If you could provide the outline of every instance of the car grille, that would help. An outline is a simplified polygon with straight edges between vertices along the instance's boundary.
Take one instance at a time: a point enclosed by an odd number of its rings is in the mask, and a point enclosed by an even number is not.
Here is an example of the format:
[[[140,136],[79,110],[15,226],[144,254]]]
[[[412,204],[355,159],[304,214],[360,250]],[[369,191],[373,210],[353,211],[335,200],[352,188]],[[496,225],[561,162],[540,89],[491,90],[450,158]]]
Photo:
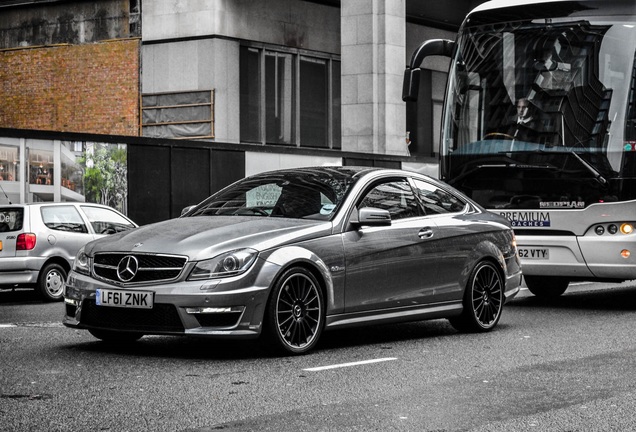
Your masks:
[[[152,309],[122,308],[97,306],[94,300],[83,300],[81,314],[80,323],[88,326],[111,329],[146,332],[184,332],[184,328],[175,306],[167,304],[155,304]]]
[[[135,257],[138,263],[138,270],[132,279],[124,281],[128,284],[142,283],[175,280],[180,274],[187,261],[187,257],[168,255],[145,254],[107,253],[97,253],[94,258],[93,265],[93,272],[99,278],[119,284],[125,283],[118,277],[118,266],[122,259],[130,256]]]

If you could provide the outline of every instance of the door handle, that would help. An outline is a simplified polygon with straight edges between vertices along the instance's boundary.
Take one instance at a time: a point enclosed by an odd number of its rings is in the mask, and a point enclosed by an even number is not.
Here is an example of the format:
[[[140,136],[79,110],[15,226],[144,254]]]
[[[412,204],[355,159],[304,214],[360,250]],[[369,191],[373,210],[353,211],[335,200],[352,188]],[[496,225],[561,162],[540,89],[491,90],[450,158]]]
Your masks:
[[[429,227],[424,227],[426,228],[422,228],[418,233],[419,238],[423,239],[427,238],[431,238],[433,235],[433,230]]]

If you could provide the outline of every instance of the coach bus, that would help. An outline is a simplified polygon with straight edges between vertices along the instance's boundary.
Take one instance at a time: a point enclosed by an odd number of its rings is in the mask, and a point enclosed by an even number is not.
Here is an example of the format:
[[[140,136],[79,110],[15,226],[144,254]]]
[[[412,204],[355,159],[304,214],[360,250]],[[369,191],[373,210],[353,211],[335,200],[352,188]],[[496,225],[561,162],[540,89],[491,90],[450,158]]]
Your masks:
[[[622,281],[636,279],[636,70],[636,1],[632,0],[496,0],[482,4],[469,13],[461,26],[456,40],[432,40],[424,42],[414,53],[405,72],[403,95],[405,101],[417,101],[421,63],[426,56],[439,55],[451,57],[443,115],[440,148],[440,177],[489,209],[508,218],[514,227],[527,287],[537,296],[557,296],[563,294],[571,281]]]

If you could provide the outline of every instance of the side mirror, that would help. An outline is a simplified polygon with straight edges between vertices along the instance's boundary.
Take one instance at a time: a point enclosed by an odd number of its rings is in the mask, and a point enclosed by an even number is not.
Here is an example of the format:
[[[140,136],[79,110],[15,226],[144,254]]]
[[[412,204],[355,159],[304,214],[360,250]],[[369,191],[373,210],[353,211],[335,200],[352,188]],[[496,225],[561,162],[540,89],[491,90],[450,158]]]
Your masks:
[[[424,41],[413,54],[410,62],[405,71],[404,76],[402,98],[404,102],[413,101],[417,101],[419,88],[421,64],[424,59],[429,56],[437,56],[452,57],[453,53],[456,48],[455,42],[450,40],[436,39]]]
[[[182,209],[180,217],[181,216],[182,216],[189,212],[191,210],[195,207],[195,205],[191,205]]]
[[[390,214],[387,210],[370,207],[365,207],[358,210],[358,220],[355,222],[359,225],[372,226],[386,226],[391,225],[391,218]]]

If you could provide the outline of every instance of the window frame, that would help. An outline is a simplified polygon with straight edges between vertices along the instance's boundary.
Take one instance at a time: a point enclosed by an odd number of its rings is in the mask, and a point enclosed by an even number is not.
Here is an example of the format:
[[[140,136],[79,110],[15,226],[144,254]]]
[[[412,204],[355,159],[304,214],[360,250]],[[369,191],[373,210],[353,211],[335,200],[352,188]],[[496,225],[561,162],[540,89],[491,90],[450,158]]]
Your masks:
[[[205,89],[203,90],[196,90],[176,91],[152,93],[144,93],[140,95],[139,116],[139,124],[140,136],[145,136],[158,138],[162,138],[151,134],[147,135],[144,132],[144,128],[150,130],[153,128],[164,126],[173,126],[193,124],[210,125],[210,135],[197,135],[171,136],[172,139],[211,139],[215,138],[215,129],[214,125],[215,109],[215,89]],[[144,111],[149,111],[175,110],[191,108],[197,108],[200,107],[205,107],[210,109],[210,118],[195,120],[180,120],[158,121],[154,123],[149,123],[144,120]],[[184,95],[189,94],[203,94],[207,95],[209,92],[209,102],[178,103],[166,105],[144,105],[144,98]]]
[[[401,221],[424,217],[426,216],[425,212],[414,188],[410,178],[397,176],[398,177],[385,177],[374,181],[365,188],[356,199],[356,204],[354,207],[354,212],[356,212],[363,208],[361,205],[364,199],[368,196],[370,192],[378,187],[378,186],[390,183],[404,182],[410,190],[413,197],[414,202],[417,207],[419,214],[415,215],[397,218],[394,218],[394,214],[389,211],[391,218],[391,222]],[[380,207],[374,207],[374,208],[384,209]]]
[[[239,123],[239,140],[243,143],[256,143],[264,145],[281,145],[293,147],[329,149],[341,149],[341,140],[336,136],[341,136],[341,121],[333,118],[335,112],[334,103],[336,96],[340,102],[342,96],[333,94],[336,88],[341,88],[341,84],[334,86],[334,79],[340,80],[340,76],[334,76],[334,63],[341,63],[341,55],[312,51],[296,48],[273,45],[251,41],[242,41],[240,46],[241,54],[244,49],[258,51],[258,71],[259,93],[258,97],[259,125],[258,136],[256,140],[244,138],[244,126]],[[292,56],[293,69],[292,98],[291,104],[293,137],[290,143],[273,143],[267,141],[266,121],[267,117],[266,78],[266,53],[278,53]],[[326,129],[324,146],[302,144],[301,138],[301,62],[303,58],[324,61],[326,70],[326,79],[325,98],[326,104],[325,108],[326,116],[325,123]],[[244,79],[242,74],[249,73],[241,67],[239,71],[240,79]],[[239,103],[239,110],[243,109],[244,102],[241,96]],[[339,127],[339,132],[334,130]]]
[[[89,234],[89,230],[85,220],[78,208],[73,205],[68,205],[60,204],[62,205],[48,206],[44,206],[40,207],[40,217],[43,225],[47,228],[54,231],[68,232],[78,234]],[[61,220],[56,223],[48,217],[55,215],[56,217],[60,215],[70,215],[72,214],[77,217],[78,221],[72,219],[68,219]],[[79,230],[71,229],[63,229],[59,226],[63,226],[66,224],[77,224]],[[64,208],[67,213],[59,211]]]
[[[443,216],[463,213],[467,211],[469,204],[468,202],[455,194],[431,182],[418,178],[410,178],[410,183],[416,197],[423,211],[423,213],[426,217],[435,216]],[[420,194],[421,189],[417,186],[417,182],[419,182],[441,191],[445,194],[455,199],[455,200],[463,205],[461,209],[456,211],[447,211],[435,213],[429,213],[427,205],[423,200]]]

